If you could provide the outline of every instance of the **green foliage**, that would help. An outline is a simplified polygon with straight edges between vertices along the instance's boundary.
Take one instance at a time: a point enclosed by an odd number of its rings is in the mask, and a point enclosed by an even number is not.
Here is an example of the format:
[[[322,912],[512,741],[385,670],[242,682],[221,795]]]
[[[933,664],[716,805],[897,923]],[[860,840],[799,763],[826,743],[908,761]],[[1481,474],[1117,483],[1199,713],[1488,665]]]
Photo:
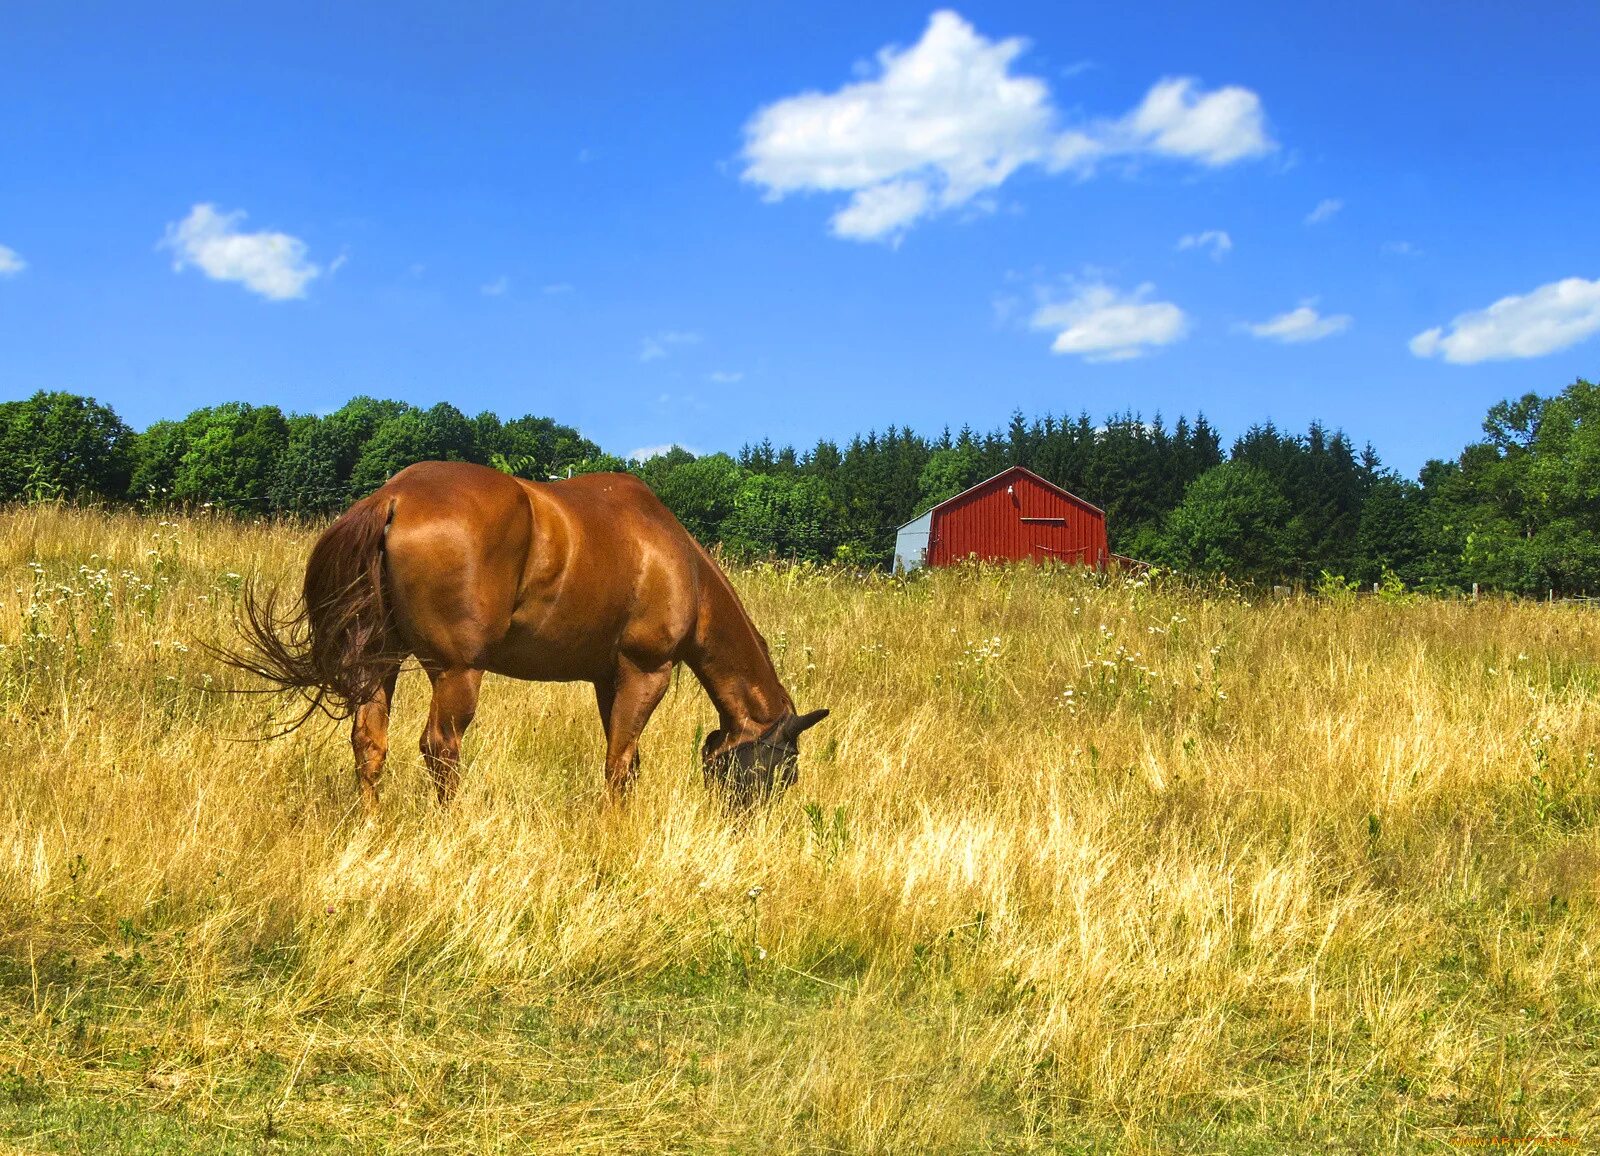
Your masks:
[[[1285,575],[1294,555],[1291,508],[1265,470],[1234,460],[1212,468],[1190,485],[1181,503],[1169,518],[1161,542],[1162,562],[1188,572],[1266,583]]]
[[[1409,590],[1397,573],[1386,568],[1382,572],[1378,585],[1377,594],[1380,600],[1388,603],[1402,604],[1414,601],[1417,596]]]
[[[186,420],[189,438],[171,489],[177,500],[196,504],[213,503],[239,512],[264,513],[269,480],[288,446],[289,427],[282,413],[274,406],[256,407],[241,403],[230,403],[197,413]]]
[[[181,421],[162,420],[152,424],[135,438],[133,452],[134,463],[129,484],[129,497],[137,501],[156,503],[170,501],[172,497],[172,483],[186,446]]]
[[[1487,440],[1468,446],[1454,463],[1429,463],[1422,474],[1428,505],[1423,527],[1429,546],[1429,580],[1462,588],[1476,581],[1488,587],[1527,594],[1600,590],[1600,425],[1600,387],[1580,379],[1552,398],[1530,394],[1494,405],[1483,424]]]
[[[733,514],[744,476],[744,470],[726,454],[711,454],[690,460],[659,474],[652,484],[663,502],[694,537],[706,544],[719,540],[723,523]]]
[[[270,505],[275,512],[306,516],[331,514],[343,508],[356,496],[347,482],[350,464],[354,461],[358,448],[351,426],[331,419],[306,415],[289,418],[288,444],[272,469],[269,489]]]
[[[677,471],[695,461],[697,456],[692,452],[677,445],[673,445],[667,451],[657,454],[642,462],[636,464],[633,471],[659,494],[671,476]]]
[[[525,476],[533,467],[533,460],[530,455],[518,455],[510,457],[500,452],[490,453],[488,464],[493,468],[501,472],[514,476]]]
[[[1357,572],[1364,583],[1379,580],[1385,573],[1417,575],[1424,552],[1421,518],[1424,494],[1418,485],[1390,474],[1384,474],[1373,479],[1361,507],[1356,536],[1356,554],[1361,564]]]
[[[591,468],[578,468],[581,464],[605,461],[607,469],[623,469],[625,464],[619,459],[603,454],[600,447],[571,428],[544,417],[525,416],[503,423],[492,413],[483,413],[473,419],[477,450],[485,462],[492,463],[496,455],[506,464],[514,466],[508,472],[527,479],[540,481],[564,475],[570,465],[574,472],[592,472]]]
[[[408,465],[427,460],[478,461],[476,435],[473,424],[457,409],[447,403],[440,403],[425,411],[410,408],[381,420],[362,449],[351,476],[352,487],[358,492],[365,493],[377,488]]]
[[[627,461],[615,455],[600,451],[570,463],[565,468],[572,475],[607,472],[625,472],[628,467]]]
[[[790,474],[748,474],[742,481],[732,510],[721,526],[722,541],[732,553],[747,558],[774,557],[805,561],[828,557],[832,551],[830,532],[834,512],[825,487],[817,478]]]
[[[932,453],[919,478],[920,496],[919,513],[963,492],[984,479],[982,458],[975,444],[969,441],[961,445],[937,448]]]
[[[406,403],[360,396],[329,415],[284,415],[275,408],[232,404],[196,411],[180,421],[160,421],[133,439],[131,481],[123,487],[131,498],[146,502],[217,506],[244,513],[322,516],[332,515],[409,465],[423,460],[458,460],[492,464],[520,476],[539,479],[598,469],[622,469],[625,465],[570,428],[540,417],[523,417],[504,423],[492,413],[469,419],[447,402],[423,410]]]
[[[835,806],[830,816],[818,802],[811,800],[803,804],[803,811],[808,821],[812,847],[826,866],[831,866],[848,847],[851,841],[847,809],[844,805]]]
[[[241,513],[269,513],[269,491],[289,445],[289,424],[277,406],[255,406],[234,402],[195,411],[179,422],[159,422],[140,436],[130,490],[134,497],[199,505],[209,504]]]
[[[1319,423],[1313,423],[1304,438],[1281,433],[1270,423],[1250,428],[1234,445],[1229,462],[1253,466],[1270,480],[1288,505],[1288,516],[1276,540],[1281,560],[1278,576],[1312,582],[1323,569],[1339,573],[1360,573],[1359,543],[1361,504],[1379,475],[1376,456],[1369,450],[1359,457],[1343,433],[1330,434]]]
[[[67,393],[40,391],[27,400],[0,404],[0,501],[13,500],[117,498],[125,492],[132,468],[134,435],[110,408],[88,398]]]
[[[1344,434],[1313,423],[1303,435],[1253,425],[1224,454],[1219,436],[1203,416],[1167,424],[1128,411],[1105,420],[1013,417],[1002,430],[944,432],[932,439],[895,425],[838,443],[823,440],[804,453],[765,440],[728,454],[697,455],[677,446],[642,463],[628,463],[551,418],[528,415],[505,421],[487,411],[470,419],[447,402],[429,408],[363,396],[326,415],[285,415],[275,407],[228,403],[155,424],[135,436],[108,407],[68,393],[47,393],[0,405],[0,500],[117,499],[214,507],[256,515],[329,516],[418,460],[468,460],[538,481],[597,471],[632,471],[649,485],[695,537],[740,556],[887,566],[898,527],[911,517],[1016,463],[1104,509],[1113,550],[1190,573],[1316,586],[1324,573],[1400,597],[1411,591],[1460,591],[1472,587],[1528,594],[1600,592],[1600,388],[1582,379],[1550,398],[1531,393],[1490,408],[1483,438],[1451,461],[1429,461],[1415,483],[1384,468],[1370,446],[1358,452]]]
[[[1335,574],[1323,569],[1314,588],[1315,595],[1328,601],[1344,603],[1353,602],[1359,589],[1359,582],[1346,579],[1343,575]]]

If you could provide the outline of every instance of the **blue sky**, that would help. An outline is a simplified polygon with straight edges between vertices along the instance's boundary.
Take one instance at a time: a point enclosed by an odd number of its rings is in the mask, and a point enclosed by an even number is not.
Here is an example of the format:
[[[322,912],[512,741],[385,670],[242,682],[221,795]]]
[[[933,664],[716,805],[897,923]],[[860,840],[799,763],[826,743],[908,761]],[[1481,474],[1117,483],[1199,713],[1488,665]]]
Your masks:
[[[1591,3],[1060,4],[806,4],[197,5],[7,4],[0,33],[0,398],[56,387],[97,395],[137,426],[230,398],[324,411],[359,393],[557,417],[619,454],[675,441],[705,452],[765,437],[804,445],[890,424],[992,428],[1011,413],[1204,412],[1230,437],[1255,420],[1338,425],[1404,472],[1459,450],[1496,399],[1600,374],[1600,119],[1592,114],[1600,7]]]

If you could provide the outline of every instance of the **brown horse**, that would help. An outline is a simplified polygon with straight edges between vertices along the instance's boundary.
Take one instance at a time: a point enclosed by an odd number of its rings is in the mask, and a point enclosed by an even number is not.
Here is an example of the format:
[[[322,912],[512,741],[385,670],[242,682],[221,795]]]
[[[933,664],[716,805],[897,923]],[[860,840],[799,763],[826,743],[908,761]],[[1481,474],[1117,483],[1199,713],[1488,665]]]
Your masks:
[[[720,726],[706,738],[701,754],[707,783],[741,806],[788,786],[796,775],[797,735],[827,715],[826,709],[798,716],[772,665],[767,647],[722,571],[642,482],[626,474],[593,474],[553,483],[531,483],[485,467],[457,462],[423,462],[401,471],[377,492],[357,502],[320,536],[311,552],[298,611],[283,618],[274,613],[275,595],[246,597],[245,652],[227,655],[232,664],[311,698],[304,720],[316,710],[353,719],[352,738],[363,804],[372,814],[387,751],[387,719],[403,659],[414,654],[432,682],[432,703],[420,746],[442,804],[457,788],[462,737],[473,717],[485,671],[520,679],[592,682],[606,739],[606,779],[613,799],[624,796],[639,770],[639,736],[668,687],[675,663],[687,663],[718,709]]]

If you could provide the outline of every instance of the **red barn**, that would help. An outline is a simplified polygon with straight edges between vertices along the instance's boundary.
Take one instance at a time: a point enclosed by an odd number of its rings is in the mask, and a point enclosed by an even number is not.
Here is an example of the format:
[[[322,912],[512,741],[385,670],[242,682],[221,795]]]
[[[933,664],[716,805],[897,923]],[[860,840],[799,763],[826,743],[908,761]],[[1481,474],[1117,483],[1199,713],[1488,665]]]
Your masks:
[[[986,560],[1052,560],[1104,568],[1113,559],[1109,551],[1104,511],[1020,466],[1014,466],[938,505],[901,527],[896,540],[895,566],[909,570],[922,565],[945,566],[972,556]]]

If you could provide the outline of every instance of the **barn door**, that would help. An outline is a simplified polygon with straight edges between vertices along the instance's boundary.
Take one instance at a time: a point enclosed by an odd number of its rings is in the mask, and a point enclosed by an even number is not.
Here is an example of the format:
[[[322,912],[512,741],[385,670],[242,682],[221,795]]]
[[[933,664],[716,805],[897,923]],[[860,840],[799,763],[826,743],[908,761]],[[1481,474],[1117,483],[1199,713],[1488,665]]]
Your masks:
[[[1057,531],[1063,531],[1067,524],[1067,518],[1059,516],[1031,516],[1023,514],[1020,518],[1028,546],[1028,557],[1036,563],[1052,560],[1071,561],[1064,547],[1065,534]],[[1049,544],[1053,539],[1057,544]]]

